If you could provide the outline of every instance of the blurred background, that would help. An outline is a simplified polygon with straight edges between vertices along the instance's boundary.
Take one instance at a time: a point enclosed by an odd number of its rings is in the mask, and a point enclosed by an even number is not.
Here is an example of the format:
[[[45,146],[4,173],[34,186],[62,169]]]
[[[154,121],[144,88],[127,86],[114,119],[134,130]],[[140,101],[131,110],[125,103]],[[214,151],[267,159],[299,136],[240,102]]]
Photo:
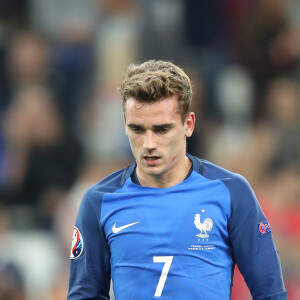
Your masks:
[[[195,132],[188,142],[188,151],[192,154],[206,159],[245,176],[252,186],[270,223],[281,258],[284,277],[290,300],[300,299],[300,77],[300,0],[139,0],[0,0],[0,300],[58,300],[66,298],[68,286],[69,258],[73,227],[82,196],[86,188],[133,161],[124,131],[120,96],[117,89],[128,64],[151,59],[169,60],[181,66],[192,79],[194,90],[193,110],[197,119]],[[235,271],[232,300],[249,300],[250,296],[240,274]]]

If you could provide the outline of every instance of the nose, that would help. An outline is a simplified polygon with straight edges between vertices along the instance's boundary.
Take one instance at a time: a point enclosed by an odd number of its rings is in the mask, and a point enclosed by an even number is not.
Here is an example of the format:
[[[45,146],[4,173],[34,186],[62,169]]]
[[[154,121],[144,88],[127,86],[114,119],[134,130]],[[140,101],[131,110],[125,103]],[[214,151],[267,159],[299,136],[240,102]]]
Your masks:
[[[156,143],[154,134],[151,130],[147,130],[144,137],[144,142],[143,146],[145,150],[150,151],[148,152],[155,150],[157,147],[157,143]]]

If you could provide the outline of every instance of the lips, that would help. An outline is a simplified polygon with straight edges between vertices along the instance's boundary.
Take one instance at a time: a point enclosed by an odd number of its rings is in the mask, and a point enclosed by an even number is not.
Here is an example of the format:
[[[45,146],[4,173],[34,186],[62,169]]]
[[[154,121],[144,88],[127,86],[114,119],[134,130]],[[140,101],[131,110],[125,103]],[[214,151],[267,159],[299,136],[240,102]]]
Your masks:
[[[147,165],[152,166],[157,164],[160,158],[159,156],[149,155],[147,155],[143,157],[144,160]]]
[[[148,161],[152,161],[156,160],[160,158],[159,156],[144,156],[144,160],[145,159]]]

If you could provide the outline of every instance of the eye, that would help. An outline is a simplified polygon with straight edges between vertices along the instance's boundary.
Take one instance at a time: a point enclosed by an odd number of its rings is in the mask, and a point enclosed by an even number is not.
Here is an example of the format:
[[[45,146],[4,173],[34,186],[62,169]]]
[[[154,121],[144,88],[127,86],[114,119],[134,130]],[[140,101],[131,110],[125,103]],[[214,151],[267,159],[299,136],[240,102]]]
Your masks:
[[[156,132],[156,133],[163,134],[167,133],[169,130],[168,128],[159,128],[161,129],[157,129]]]
[[[140,134],[144,132],[145,131],[141,128],[137,127],[133,128],[132,127],[133,132],[137,134]]]

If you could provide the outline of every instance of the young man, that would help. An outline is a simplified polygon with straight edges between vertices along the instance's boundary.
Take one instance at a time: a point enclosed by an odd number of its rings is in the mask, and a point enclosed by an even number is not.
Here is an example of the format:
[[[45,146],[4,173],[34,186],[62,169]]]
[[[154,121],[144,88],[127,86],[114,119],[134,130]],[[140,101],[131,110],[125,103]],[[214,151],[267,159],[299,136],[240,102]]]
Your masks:
[[[90,188],[86,193],[81,205],[74,230],[71,257],[70,285],[68,299],[109,299],[110,281],[112,277],[116,300],[170,299],[174,300],[207,299],[221,300],[230,299],[234,264],[237,264],[246,281],[254,299],[282,300],[287,298],[281,272],[280,260],[273,241],[270,227],[248,183],[242,176],[232,173],[204,160],[199,159],[186,153],[186,138],[192,135],[195,123],[195,115],[190,110],[192,90],[189,78],[181,69],[169,62],[157,61],[149,61],[139,65],[130,65],[120,89],[122,95],[126,130],[135,159],[135,163],[109,176]]]

